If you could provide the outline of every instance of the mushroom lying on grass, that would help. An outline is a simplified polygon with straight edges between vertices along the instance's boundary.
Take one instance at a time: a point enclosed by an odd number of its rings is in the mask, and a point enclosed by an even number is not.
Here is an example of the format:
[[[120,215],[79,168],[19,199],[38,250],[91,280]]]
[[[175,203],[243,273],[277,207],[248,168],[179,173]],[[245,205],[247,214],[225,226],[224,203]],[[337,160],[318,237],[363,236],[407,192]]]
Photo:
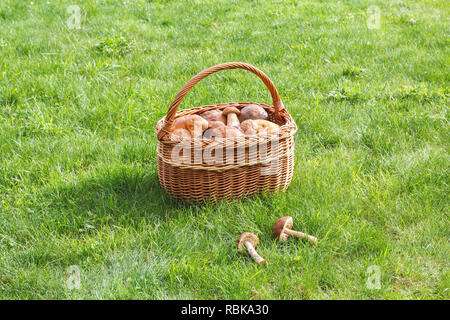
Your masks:
[[[317,238],[313,236],[297,231],[291,229],[293,225],[293,220],[291,216],[287,216],[281,218],[276,221],[273,227],[273,234],[279,241],[284,242],[290,236],[294,236],[303,239],[307,239],[311,244],[316,245],[317,243]]]
[[[241,234],[237,241],[237,248],[240,253],[244,253],[245,249],[249,252],[250,256],[254,259],[257,264],[267,265],[268,262],[258,254],[255,250],[259,242],[259,241],[258,237],[254,234],[249,232],[244,232],[246,233]]]

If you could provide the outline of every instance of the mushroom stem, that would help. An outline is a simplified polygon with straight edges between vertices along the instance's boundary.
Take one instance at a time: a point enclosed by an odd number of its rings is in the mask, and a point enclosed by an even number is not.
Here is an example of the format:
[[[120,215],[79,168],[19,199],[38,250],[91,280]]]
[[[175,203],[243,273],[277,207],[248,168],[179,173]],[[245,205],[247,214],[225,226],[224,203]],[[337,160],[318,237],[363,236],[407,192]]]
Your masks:
[[[297,237],[302,239],[306,239],[305,238],[312,244],[316,245],[317,243],[317,238],[313,236],[297,231],[289,229],[286,228],[284,231],[286,234]]]
[[[254,259],[257,264],[260,264],[267,265],[267,261],[258,254],[253,246],[249,241],[245,241],[244,244],[244,245],[252,258]]]
[[[234,113],[229,113],[227,116],[227,126],[238,127],[240,127],[240,123],[236,114]]]

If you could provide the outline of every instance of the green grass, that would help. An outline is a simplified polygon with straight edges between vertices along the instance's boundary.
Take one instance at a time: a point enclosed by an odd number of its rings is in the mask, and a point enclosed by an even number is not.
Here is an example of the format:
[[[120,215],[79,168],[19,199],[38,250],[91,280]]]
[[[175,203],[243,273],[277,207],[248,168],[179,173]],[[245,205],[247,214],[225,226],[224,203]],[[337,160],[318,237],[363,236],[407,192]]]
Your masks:
[[[348,299],[449,299],[449,103],[449,9],[447,1],[221,1],[73,0],[35,1],[1,0],[0,11],[0,299],[83,299],[87,298],[142,299]],[[296,163],[293,181],[287,192],[230,203],[185,206],[165,195],[157,180],[155,123],[164,115],[174,95],[189,78],[206,67],[227,61],[245,61],[258,67],[271,77],[299,128],[296,138]],[[234,101],[270,102],[269,94],[258,78],[245,71],[226,71],[212,76],[198,84],[183,101],[183,108]],[[313,234],[321,240],[316,248],[294,238],[281,245],[272,239],[271,227],[277,217],[292,215],[296,229]],[[235,238],[247,230],[260,236],[259,253],[269,261],[268,268],[261,268],[235,250]],[[81,289],[69,290],[66,285],[68,266],[77,265],[81,271]],[[68,5],[80,5],[82,29],[68,29]],[[381,289],[367,288],[368,268],[374,264],[381,269]],[[367,7],[377,5],[381,11],[380,29],[367,28]]]

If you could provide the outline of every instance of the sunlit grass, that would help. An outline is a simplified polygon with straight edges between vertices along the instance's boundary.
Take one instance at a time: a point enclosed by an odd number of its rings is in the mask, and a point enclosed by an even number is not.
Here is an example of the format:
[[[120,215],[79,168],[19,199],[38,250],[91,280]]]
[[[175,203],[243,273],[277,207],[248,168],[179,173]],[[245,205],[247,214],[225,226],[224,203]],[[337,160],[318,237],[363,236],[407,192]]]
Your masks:
[[[376,298],[449,299],[449,211],[448,34],[448,4],[444,1],[378,2],[381,14],[380,29],[367,28],[367,8],[375,3],[368,1],[205,1],[89,0],[27,1],[3,0],[0,7],[0,298],[39,298],[252,299],[257,291],[260,299],[315,299]],[[227,61],[243,61],[257,66],[271,77],[299,128],[296,138],[296,163],[293,181],[288,192],[229,203],[185,206],[165,195],[157,180],[155,123],[164,115],[174,95],[188,79],[204,68]],[[243,71],[227,71],[211,76],[197,85],[183,100],[182,108],[233,101],[271,102],[269,94],[257,77]],[[272,238],[271,227],[277,217],[293,215],[295,228],[319,237],[319,246],[292,239],[281,245]],[[259,253],[270,262],[268,268],[261,268],[235,250],[235,239],[246,230],[260,237]],[[81,289],[68,290],[66,269],[75,264],[81,270]],[[381,269],[381,289],[367,288],[367,269],[374,264]],[[79,5],[81,14],[81,29],[68,29],[68,5]]]

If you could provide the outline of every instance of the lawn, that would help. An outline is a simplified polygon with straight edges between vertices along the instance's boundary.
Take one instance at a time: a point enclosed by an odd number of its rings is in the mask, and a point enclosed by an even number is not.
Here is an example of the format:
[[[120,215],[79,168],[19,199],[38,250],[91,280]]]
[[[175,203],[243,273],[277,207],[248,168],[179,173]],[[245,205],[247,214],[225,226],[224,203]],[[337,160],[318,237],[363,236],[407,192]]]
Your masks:
[[[0,13],[0,299],[434,299],[449,299],[450,276],[449,171],[449,4],[445,1],[266,1],[32,0],[1,0]],[[198,72],[213,65],[230,61],[248,62],[264,71],[275,83],[286,107],[297,123],[294,179],[286,192],[214,205],[186,205],[167,196],[158,183],[154,128],[183,84]],[[271,102],[269,93],[257,77],[240,69],[214,74],[198,84],[183,101],[182,108],[235,101]],[[280,245],[273,239],[271,229],[276,218],[292,215],[296,229],[319,237],[318,246],[293,238]],[[260,237],[259,253],[270,262],[266,268],[256,265],[248,255],[240,255],[235,249],[236,238],[246,230]],[[69,285],[80,274],[80,286]]]

